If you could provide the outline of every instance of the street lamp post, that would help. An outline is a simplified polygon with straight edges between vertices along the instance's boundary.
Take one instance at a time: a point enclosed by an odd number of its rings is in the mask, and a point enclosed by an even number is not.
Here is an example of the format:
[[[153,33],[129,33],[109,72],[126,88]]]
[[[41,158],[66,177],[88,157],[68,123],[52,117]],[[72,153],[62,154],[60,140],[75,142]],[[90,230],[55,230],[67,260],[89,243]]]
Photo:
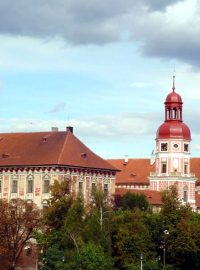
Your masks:
[[[169,235],[169,231],[168,230],[164,230],[164,234],[163,249],[163,270],[165,270],[166,266],[166,236]]]
[[[141,252],[140,259],[140,270],[143,270],[143,254]]]

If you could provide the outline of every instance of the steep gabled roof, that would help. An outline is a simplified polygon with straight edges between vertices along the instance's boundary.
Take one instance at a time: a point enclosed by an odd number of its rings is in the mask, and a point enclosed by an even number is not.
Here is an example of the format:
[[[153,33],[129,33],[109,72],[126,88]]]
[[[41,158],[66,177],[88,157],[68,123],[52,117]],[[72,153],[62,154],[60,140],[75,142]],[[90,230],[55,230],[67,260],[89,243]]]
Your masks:
[[[149,183],[148,176],[149,178],[150,172],[156,171],[155,170],[155,165],[151,165],[150,163],[150,159],[130,159],[126,162],[122,159],[111,159],[107,160],[111,165],[119,169],[121,171],[117,173],[116,178],[116,184],[122,183],[127,184],[141,184],[148,185]]]
[[[60,165],[76,167],[91,168],[98,169],[111,170],[116,171],[117,169],[100,157],[93,152],[80,141],[72,132],[68,131],[61,131],[57,132],[44,132],[22,133],[6,133],[0,134],[0,167],[9,166],[25,166]]]

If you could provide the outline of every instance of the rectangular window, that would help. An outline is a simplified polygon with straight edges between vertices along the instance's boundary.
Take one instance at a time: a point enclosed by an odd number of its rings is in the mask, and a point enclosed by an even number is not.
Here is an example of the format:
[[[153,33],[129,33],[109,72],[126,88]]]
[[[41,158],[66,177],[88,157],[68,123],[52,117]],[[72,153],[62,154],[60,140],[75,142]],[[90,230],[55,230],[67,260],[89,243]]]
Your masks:
[[[27,183],[27,193],[33,193],[33,180],[28,180]]]
[[[104,192],[107,196],[108,192],[108,184],[104,184]]]
[[[166,173],[167,171],[167,163],[165,162],[166,163],[161,163],[161,173]]]
[[[14,193],[17,193],[18,185],[18,184],[17,180],[13,180],[12,182],[12,186],[11,190],[13,190],[10,192]]]
[[[49,191],[50,181],[48,180],[43,180],[43,193],[49,193]]]
[[[188,164],[184,164],[184,174],[188,174]]]
[[[184,151],[187,152],[189,151],[189,145],[185,143],[184,146]]]
[[[187,202],[187,190],[184,190],[183,193],[183,201],[186,202]]]
[[[79,182],[78,187],[78,192],[82,194],[83,192],[83,182]]]
[[[168,144],[166,143],[161,143],[161,151],[167,151],[168,149]]]

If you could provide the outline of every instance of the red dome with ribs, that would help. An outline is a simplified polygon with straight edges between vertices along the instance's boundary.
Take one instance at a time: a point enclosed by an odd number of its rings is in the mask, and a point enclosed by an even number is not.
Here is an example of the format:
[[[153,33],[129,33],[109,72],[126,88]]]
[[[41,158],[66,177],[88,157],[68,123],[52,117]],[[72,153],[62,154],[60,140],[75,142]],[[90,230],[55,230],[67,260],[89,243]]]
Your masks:
[[[156,136],[156,139],[166,139],[171,138],[180,139],[191,140],[191,135],[190,130],[187,125],[183,123],[182,116],[182,106],[183,104],[181,96],[177,93],[175,91],[175,76],[173,76],[173,83],[172,92],[167,95],[165,102],[165,122],[158,128]]]
[[[177,93],[174,91],[172,91],[166,98],[165,104],[168,103],[181,103],[182,104],[183,103],[182,100],[181,96]]]
[[[176,121],[169,121],[164,123],[158,128],[156,136],[157,139],[161,139],[172,138],[180,139],[191,140],[191,135],[190,130],[187,125],[182,122]]]

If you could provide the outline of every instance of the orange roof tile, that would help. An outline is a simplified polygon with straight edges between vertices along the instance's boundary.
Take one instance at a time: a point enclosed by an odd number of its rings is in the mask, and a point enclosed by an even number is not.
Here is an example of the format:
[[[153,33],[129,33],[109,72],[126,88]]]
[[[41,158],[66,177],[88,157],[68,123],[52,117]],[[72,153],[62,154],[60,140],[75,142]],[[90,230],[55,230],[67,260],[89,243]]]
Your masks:
[[[44,132],[22,133],[10,133],[0,134],[0,167],[9,166],[25,166],[60,165],[76,167],[91,168],[109,170],[117,171],[118,170],[109,163],[97,155],[93,152],[80,141],[74,134],[69,131],[60,131],[58,132]]]
[[[198,179],[196,183],[198,185],[200,185],[200,158],[191,158],[190,167],[190,169],[191,173],[195,173],[196,178]]]
[[[114,159],[110,160],[107,160],[110,164],[121,170],[121,171],[117,173],[116,178],[116,184],[141,184],[148,185],[149,183],[148,177],[150,173],[155,171],[155,164],[151,165],[150,164],[150,159],[129,159],[127,163],[124,162],[124,159]],[[197,179],[196,185],[200,185],[200,158],[191,158],[190,169],[191,173],[194,173]]]
[[[196,202],[195,203],[197,208],[200,208],[200,194],[196,193],[195,194],[195,200]]]
[[[122,196],[128,192],[130,192],[134,194],[144,194],[146,197],[149,203],[149,204],[154,205],[161,205],[163,204],[161,198],[161,192],[157,191],[149,190],[141,190],[120,188],[116,188],[115,193],[115,195],[120,196]]]
[[[155,171],[155,164],[153,165],[150,164],[150,159],[129,159],[128,162],[124,162],[124,159],[111,159],[107,160],[111,165],[119,169],[121,171],[117,173],[116,178],[116,184],[122,183],[125,184],[141,184],[148,185],[149,183],[148,177],[149,177],[151,171]]]

